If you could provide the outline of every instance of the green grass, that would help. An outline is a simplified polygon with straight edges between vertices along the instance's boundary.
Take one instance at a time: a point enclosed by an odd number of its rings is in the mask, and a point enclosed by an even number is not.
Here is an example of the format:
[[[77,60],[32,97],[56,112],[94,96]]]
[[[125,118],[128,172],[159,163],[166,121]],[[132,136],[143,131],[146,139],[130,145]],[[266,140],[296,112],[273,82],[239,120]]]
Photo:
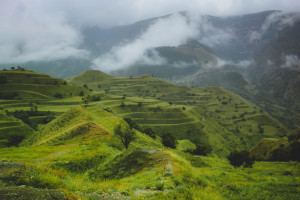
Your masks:
[[[263,138],[278,138],[287,135],[288,130],[280,123],[261,111],[258,107],[237,95],[222,88],[215,87],[191,88],[174,85],[163,80],[147,76],[127,78],[115,78],[100,72],[90,71],[69,79],[68,85],[63,85],[63,80],[57,79],[59,86],[51,85],[54,79],[46,75],[26,71],[23,73],[15,71],[6,76],[11,77],[5,87],[1,87],[0,92],[6,92],[10,89],[15,91],[24,84],[25,93],[20,93],[21,99],[0,99],[1,107],[9,111],[31,109],[30,102],[36,104],[38,110],[43,112],[52,111],[57,118],[45,125],[39,124],[39,129],[19,147],[1,148],[0,155],[0,186],[18,185],[23,184],[35,187],[58,188],[77,194],[82,198],[103,198],[102,194],[108,198],[114,195],[136,199],[299,199],[300,171],[298,162],[257,162],[250,169],[233,168],[224,157],[234,150],[250,149]],[[126,124],[122,118],[130,118],[138,123],[142,128],[151,127],[159,135],[170,132],[180,139],[176,150],[164,148],[159,137],[154,139],[136,130],[136,138],[126,151],[119,138],[114,135],[114,129],[119,123]],[[6,116],[5,112],[0,110],[0,129],[14,133],[25,130],[18,129],[26,125],[19,120]],[[84,84],[95,91],[89,94],[101,96],[101,101],[92,102],[84,109],[80,97],[66,94],[74,91],[79,92]],[[196,137],[208,143],[214,149],[207,157],[191,155],[183,152],[196,147],[191,141]],[[1,166],[1,159],[26,164],[26,170],[16,169],[7,172],[4,178]],[[52,94],[60,89],[64,95],[62,99],[55,99]],[[30,120],[39,123],[44,117],[31,117]],[[39,83],[24,79],[25,77],[37,79]],[[264,129],[264,133],[259,133],[259,127]],[[39,88],[39,84],[50,84]],[[109,108],[112,113],[102,110]],[[18,80],[22,81],[18,84],[13,84]]]

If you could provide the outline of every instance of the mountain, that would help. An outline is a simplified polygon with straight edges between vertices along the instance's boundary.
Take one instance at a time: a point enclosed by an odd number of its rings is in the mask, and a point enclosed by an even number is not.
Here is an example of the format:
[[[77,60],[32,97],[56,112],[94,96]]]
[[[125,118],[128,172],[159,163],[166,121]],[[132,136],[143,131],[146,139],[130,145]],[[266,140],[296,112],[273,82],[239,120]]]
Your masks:
[[[129,25],[102,29],[98,27],[82,27],[81,31],[83,38],[83,42],[80,48],[88,52],[89,56],[85,58],[68,58],[63,60],[34,62],[23,63],[25,67],[40,72],[45,72],[53,76],[63,78],[69,77],[97,67],[109,70],[107,66],[114,67],[119,66],[119,70],[109,71],[112,76],[138,76],[146,74],[191,87],[196,86],[214,86],[223,87],[238,94],[257,105],[292,129],[299,127],[299,107],[297,99],[299,99],[299,70],[295,65],[291,67],[286,62],[299,63],[298,55],[299,37],[297,37],[299,30],[299,13],[287,13],[272,10],[256,13],[228,17],[200,16],[194,17],[186,12],[143,20]],[[177,45],[166,41],[154,42],[153,37],[158,39],[163,32],[151,32],[152,28],[162,22],[167,22],[175,16],[186,23],[187,27],[191,26],[196,34],[180,41]],[[133,52],[143,57],[123,66],[119,55],[127,61],[133,57],[130,48],[120,54],[115,52],[120,48],[136,44],[137,42],[141,52]],[[107,65],[106,59],[102,62],[96,62],[97,59],[102,57],[110,59],[112,65]],[[148,41],[152,41],[151,45],[144,46]],[[170,35],[177,35],[176,31]]]
[[[96,92],[106,93],[101,98],[101,104],[118,116],[125,118],[130,118],[144,128],[151,128],[161,136],[165,133],[172,130],[172,134],[179,139],[189,139],[193,141],[200,139],[207,142],[212,146],[215,153],[222,156],[227,151],[231,151],[232,147],[244,149],[254,145],[263,137],[274,135],[279,138],[286,134],[286,128],[277,121],[262,111],[256,106],[237,95],[225,89],[215,87],[191,88],[175,85],[158,78],[151,77],[146,75],[137,77],[121,78],[111,77],[100,72],[88,71],[78,76],[69,79],[69,84],[84,85]],[[113,95],[110,99],[105,95]],[[97,73],[99,78],[94,77]],[[90,82],[93,78],[94,82]],[[114,101],[110,101],[112,97]]]
[[[265,113],[258,107],[224,88],[214,87],[191,88],[173,84],[164,80],[146,75],[135,77],[122,78],[114,77],[99,71],[88,71],[68,79],[65,86],[63,80],[53,78],[47,75],[23,70],[13,70],[6,73],[6,83],[1,82],[0,93],[7,83],[13,89],[13,82],[22,82],[27,90],[37,86],[42,87],[47,83],[56,88],[67,86],[68,93],[76,89],[90,88],[84,97],[100,97],[96,100],[92,98],[88,104],[82,103],[82,96],[65,96],[61,99],[51,98],[52,88],[42,94],[48,98],[43,101],[37,96],[26,96],[26,92],[19,94],[18,99],[0,99],[1,106],[8,111],[0,111],[0,125],[9,126],[22,125],[15,118],[5,115],[19,109],[28,110],[32,108],[30,101],[36,103],[38,111],[55,112],[55,117],[42,126],[39,122],[35,131],[27,136],[18,147],[0,147],[0,199],[7,199],[116,199],[225,199],[242,199],[246,196],[251,199],[272,198],[275,194],[277,199],[299,199],[297,188],[299,184],[298,162],[264,162],[256,161],[252,168],[243,168],[233,167],[225,157],[235,150],[247,150],[254,147],[262,140],[284,140],[287,136],[294,144],[291,149],[297,150],[298,130],[289,135],[285,126]],[[178,146],[173,149],[163,145],[166,132],[178,139]],[[126,149],[122,137],[117,134],[118,130],[136,133]],[[203,148],[210,151],[203,156]],[[6,129],[4,134],[9,134],[11,129]],[[58,86],[49,83],[63,83]],[[35,78],[40,81],[34,83]],[[148,129],[152,130],[150,135]]]
[[[255,59],[256,64],[249,68],[249,76],[258,90],[267,94],[279,105],[289,109],[293,113],[293,117],[288,120],[293,121],[295,126],[299,128],[300,112],[300,104],[299,100],[300,96],[300,64],[299,60],[300,52],[300,41],[298,35],[300,28],[300,23],[298,22],[291,27],[287,27],[279,32],[278,36],[264,47]]]

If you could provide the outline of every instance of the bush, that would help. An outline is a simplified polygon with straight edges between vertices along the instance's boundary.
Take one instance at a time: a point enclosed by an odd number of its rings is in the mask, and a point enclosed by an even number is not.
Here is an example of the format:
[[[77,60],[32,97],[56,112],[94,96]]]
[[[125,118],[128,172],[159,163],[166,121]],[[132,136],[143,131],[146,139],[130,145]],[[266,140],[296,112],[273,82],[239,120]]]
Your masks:
[[[147,135],[154,139],[156,138],[156,134],[154,130],[151,128],[145,128],[143,132]]]
[[[135,129],[141,132],[143,132],[143,129],[134,121],[130,118],[124,118],[124,122],[125,120],[130,127]]]
[[[230,164],[236,168],[237,167],[239,167],[243,165],[244,168],[251,168],[254,163],[254,160],[250,155],[248,151],[243,151],[239,152],[237,151],[233,151],[235,152],[231,152],[229,156],[227,157],[230,162]]]
[[[163,145],[167,147],[175,149],[177,144],[177,140],[176,139],[172,134],[168,132],[169,133],[166,133],[161,136]]]
[[[63,97],[61,93],[55,93],[53,96],[56,98],[61,99]]]
[[[193,152],[192,150],[192,154],[197,155],[207,156],[212,150],[212,147],[208,144],[200,143],[196,143],[196,148]]]
[[[84,92],[82,91],[80,91],[79,96],[84,96]]]

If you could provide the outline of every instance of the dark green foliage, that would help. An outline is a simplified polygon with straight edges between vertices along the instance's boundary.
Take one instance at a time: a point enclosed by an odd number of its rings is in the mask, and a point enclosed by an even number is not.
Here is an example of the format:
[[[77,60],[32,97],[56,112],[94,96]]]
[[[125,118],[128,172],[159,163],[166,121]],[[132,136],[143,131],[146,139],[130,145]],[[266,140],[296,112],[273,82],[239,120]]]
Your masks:
[[[13,99],[19,95],[17,92],[0,92],[0,99],[5,99],[9,100]]]
[[[67,85],[67,82],[65,81],[64,80],[63,85]]]
[[[125,103],[123,101],[120,105],[120,107],[124,108],[125,107],[126,107]]]
[[[109,112],[109,113],[113,113],[113,111],[108,107],[104,108],[103,109],[103,110]]]
[[[63,97],[61,93],[55,93],[53,96],[56,98],[61,99]]]
[[[197,155],[207,156],[212,150],[212,148],[209,144],[200,142],[199,142],[197,143],[196,144],[196,148],[192,153],[192,154]]]
[[[88,88],[87,84],[84,84],[83,87],[87,89],[88,89]]]
[[[45,124],[51,121],[56,118],[55,117],[54,114],[48,111],[47,113],[42,112],[38,112],[36,108],[35,110],[27,111],[22,110],[18,110],[11,112],[6,111],[7,115],[12,116],[21,120],[28,125],[34,129],[38,128],[37,127],[37,124],[36,124],[29,119],[30,117],[39,116],[48,116],[43,121]]]
[[[143,132],[143,129],[134,121],[130,118],[124,118],[124,122],[125,120],[130,127],[131,128],[133,128],[141,132]]]
[[[292,142],[286,146],[284,146],[284,145],[277,148],[271,152],[270,160],[273,161],[300,161],[300,153],[299,155],[300,149],[300,141],[294,141]]]
[[[7,139],[7,146],[18,146],[19,144],[20,143],[25,139],[25,135],[21,133],[16,133],[18,134],[14,134],[8,135],[6,139]]]
[[[149,136],[154,139],[156,138],[156,133],[155,132],[152,128],[148,127],[149,128],[146,128],[142,131]]]
[[[100,101],[101,99],[101,97],[99,96],[93,95],[92,97],[92,101]]]
[[[161,136],[163,145],[167,147],[175,149],[177,144],[177,140],[176,139],[172,134],[168,132],[169,133],[166,133]]]
[[[80,91],[79,96],[84,96],[84,92],[82,91]]]
[[[0,76],[0,84],[6,84],[7,82],[7,77],[5,76]]]
[[[120,124],[114,129],[114,134],[120,137],[122,143],[126,149],[127,150],[129,146],[129,145],[135,138],[135,132],[132,127],[128,126],[127,125],[124,129]]]
[[[85,107],[87,107],[89,103],[90,102],[91,102],[93,98],[91,97],[93,96],[87,95],[89,96],[82,97],[82,102],[84,103]]]
[[[254,160],[250,155],[248,151],[243,151],[239,152],[237,151],[233,151],[235,152],[231,152],[229,156],[227,157],[230,162],[231,165],[235,167],[239,167],[243,165],[244,168],[251,168],[254,163]]]
[[[55,119],[55,117],[53,113],[49,112],[48,112],[45,119],[42,121],[46,124]]]

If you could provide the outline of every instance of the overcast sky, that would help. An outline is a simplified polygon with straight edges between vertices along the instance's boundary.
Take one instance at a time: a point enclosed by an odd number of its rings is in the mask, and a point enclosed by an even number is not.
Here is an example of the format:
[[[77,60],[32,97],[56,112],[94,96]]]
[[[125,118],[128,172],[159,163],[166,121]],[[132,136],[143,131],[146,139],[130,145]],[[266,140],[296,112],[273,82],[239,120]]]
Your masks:
[[[21,62],[25,62],[31,60],[49,60],[65,58],[70,56],[83,57],[88,57],[89,52],[79,48],[83,38],[80,29],[85,26],[96,26],[106,28],[113,26],[133,23],[140,20],[169,14],[184,10],[199,14],[222,15],[236,15],[274,9],[288,11],[300,11],[300,0],[0,0],[0,63]]]

